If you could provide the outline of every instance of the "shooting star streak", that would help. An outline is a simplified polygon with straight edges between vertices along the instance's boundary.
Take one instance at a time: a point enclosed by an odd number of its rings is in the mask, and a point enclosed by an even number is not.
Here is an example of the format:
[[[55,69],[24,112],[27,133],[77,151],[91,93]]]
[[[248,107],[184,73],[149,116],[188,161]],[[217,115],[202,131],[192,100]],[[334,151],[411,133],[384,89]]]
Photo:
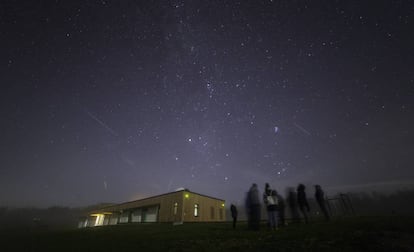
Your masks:
[[[106,124],[91,113],[89,111],[85,110],[85,111],[89,116],[90,117],[98,123],[113,135],[116,136],[118,136],[118,134]]]
[[[297,124],[298,123],[293,123],[296,128],[297,128],[304,133],[310,136],[312,134],[304,128]]]

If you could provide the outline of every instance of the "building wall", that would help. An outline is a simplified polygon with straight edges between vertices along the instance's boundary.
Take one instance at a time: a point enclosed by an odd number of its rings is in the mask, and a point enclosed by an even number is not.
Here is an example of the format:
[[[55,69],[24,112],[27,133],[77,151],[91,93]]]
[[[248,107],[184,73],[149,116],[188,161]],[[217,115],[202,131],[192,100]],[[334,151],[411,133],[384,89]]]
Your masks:
[[[178,222],[183,221],[182,217],[183,210],[182,212],[183,196],[183,191],[166,194],[137,201],[128,202],[108,207],[102,210],[106,212],[121,213],[125,217],[119,220],[123,223],[130,222],[138,222],[139,216],[133,215],[142,210],[142,208],[152,208],[149,210],[152,210],[154,206],[158,206],[158,212],[157,221],[162,222]],[[129,220],[125,222],[127,213],[130,213]],[[175,205],[176,203],[176,211],[174,211]]]
[[[118,224],[119,218],[119,214],[115,213],[110,215],[109,216],[109,221],[108,225],[114,225]]]
[[[225,209],[224,205],[226,203],[222,200],[212,198],[195,193],[189,192],[185,192],[183,205],[184,219],[185,222],[216,222],[225,221]],[[195,211],[196,205],[197,203],[197,217]],[[186,198],[186,194],[188,195]]]
[[[151,222],[155,221],[160,222],[196,222],[219,221],[225,221],[225,214],[224,201],[184,190],[135,201],[115,205],[104,208],[99,211],[94,211],[93,214],[104,213],[112,213],[110,216],[105,214],[105,218],[110,220],[104,224],[107,225],[114,225],[117,219],[117,223],[128,223],[133,222],[135,223],[145,221],[142,213],[145,212],[149,215],[147,221]],[[197,203],[197,216],[195,216],[195,206]]]

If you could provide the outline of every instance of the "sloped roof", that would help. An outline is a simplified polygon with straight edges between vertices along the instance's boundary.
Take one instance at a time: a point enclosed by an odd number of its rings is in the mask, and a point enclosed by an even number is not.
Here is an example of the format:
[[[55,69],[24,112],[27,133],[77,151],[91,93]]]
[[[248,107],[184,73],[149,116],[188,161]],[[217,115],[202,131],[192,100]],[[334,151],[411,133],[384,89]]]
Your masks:
[[[116,204],[109,205],[102,208],[96,209],[95,211],[91,211],[91,213],[96,212],[96,210],[100,211],[104,211],[111,208],[115,207],[119,207],[123,205],[128,205],[133,203],[137,203],[141,201],[147,200],[168,195],[175,194],[183,192],[188,192],[194,194],[196,194],[200,196],[210,198],[215,200],[224,201],[226,201],[224,199],[220,199],[215,197],[210,196],[194,192],[184,188],[179,190],[162,194],[157,195],[144,198],[136,200],[124,202]]]

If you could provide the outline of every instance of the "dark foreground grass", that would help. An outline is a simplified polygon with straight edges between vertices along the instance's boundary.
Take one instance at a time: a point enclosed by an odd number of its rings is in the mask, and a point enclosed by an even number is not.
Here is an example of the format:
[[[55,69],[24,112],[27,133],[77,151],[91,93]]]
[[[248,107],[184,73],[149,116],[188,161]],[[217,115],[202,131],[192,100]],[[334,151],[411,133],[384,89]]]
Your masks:
[[[231,229],[231,223],[187,223],[177,226],[169,224],[150,224],[110,226],[84,229],[54,231],[40,230],[27,230],[1,231],[0,236],[1,244],[0,251],[414,251],[414,217],[357,217],[335,220],[330,222],[316,221],[309,224],[293,224],[275,231],[268,231],[264,225],[260,231],[247,231],[245,223],[240,224],[236,230]]]

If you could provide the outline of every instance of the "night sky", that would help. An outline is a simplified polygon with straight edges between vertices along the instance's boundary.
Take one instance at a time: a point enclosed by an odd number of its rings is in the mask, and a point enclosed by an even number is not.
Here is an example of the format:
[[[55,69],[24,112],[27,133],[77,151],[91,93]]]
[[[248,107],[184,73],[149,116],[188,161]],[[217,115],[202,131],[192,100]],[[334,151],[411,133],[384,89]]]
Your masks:
[[[361,188],[365,185],[409,186],[414,184],[414,1],[362,1],[356,0],[330,1],[269,0],[235,1],[22,1],[2,0],[0,4],[0,152],[0,206],[82,206],[103,202],[121,202],[168,192],[184,187],[196,192],[222,198],[229,202],[242,203],[245,193],[254,181],[262,192],[265,181],[284,194],[285,187],[305,183],[311,198],[314,183],[321,184],[327,194],[340,190]]]

